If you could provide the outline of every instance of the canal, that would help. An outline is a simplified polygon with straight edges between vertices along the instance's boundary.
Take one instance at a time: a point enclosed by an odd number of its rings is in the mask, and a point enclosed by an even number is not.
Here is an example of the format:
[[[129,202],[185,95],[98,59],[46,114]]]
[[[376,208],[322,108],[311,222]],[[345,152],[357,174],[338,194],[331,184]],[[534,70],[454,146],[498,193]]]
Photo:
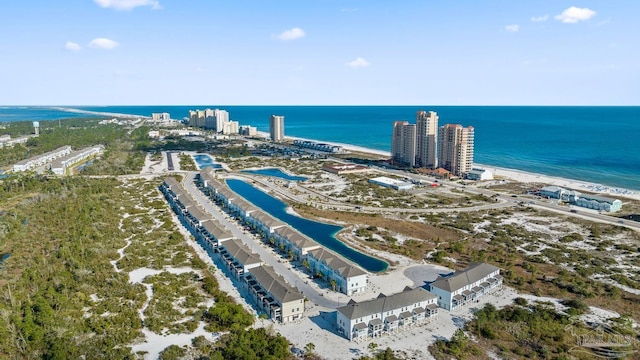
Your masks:
[[[226,180],[229,188],[247,200],[271,215],[290,225],[297,230],[313,239],[320,244],[327,248],[332,250],[359,265],[366,270],[372,272],[381,272],[387,269],[388,265],[386,262],[358,251],[348,246],[334,236],[343,228],[340,226],[318,222],[293,215],[286,212],[287,205],[279,199],[273,197],[245,182],[241,180],[231,179]]]

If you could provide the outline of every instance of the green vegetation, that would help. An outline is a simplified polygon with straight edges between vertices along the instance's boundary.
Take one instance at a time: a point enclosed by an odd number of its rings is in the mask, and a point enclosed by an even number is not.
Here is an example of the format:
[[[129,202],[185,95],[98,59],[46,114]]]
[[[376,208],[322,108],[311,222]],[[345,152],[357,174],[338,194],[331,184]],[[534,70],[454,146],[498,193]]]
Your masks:
[[[471,343],[462,330],[458,330],[450,341],[439,340],[429,349],[436,359],[444,359],[452,356],[457,359],[474,358],[485,358],[481,349],[495,353],[501,358],[518,359],[530,358],[551,359],[591,359],[596,357],[586,351],[572,351],[576,345],[576,334],[585,333],[589,330],[583,323],[573,320],[570,316],[558,312],[551,306],[538,303],[529,305],[524,299],[518,298],[515,304],[498,310],[491,304],[476,312],[473,320],[467,324],[465,329],[477,339],[475,343]],[[623,335],[633,331],[629,322],[622,319],[614,321],[614,331]],[[569,315],[576,315],[584,311],[587,307],[578,300],[564,302],[569,308]]]
[[[29,139],[26,144],[0,150],[0,167],[7,167],[21,160],[54,150],[62,146],[69,145],[74,149],[78,149],[94,145],[101,144],[105,146],[105,153],[90,166],[83,169],[83,174],[94,175],[117,175],[139,173],[144,163],[144,152],[136,149],[140,143],[147,141],[148,127],[144,126],[139,127],[129,133],[130,128],[113,124],[102,125],[98,124],[101,119],[69,119],[65,120],[41,122],[40,135]],[[31,128],[31,122],[10,123],[7,129],[9,133],[16,132],[11,129]],[[26,135],[30,133],[20,129],[18,132]]]
[[[195,338],[193,342],[193,350],[190,358],[201,359],[221,360],[234,359],[259,360],[291,360],[294,358],[289,348],[290,346],[286,338],[278,334],[274,335],[271,329],[260,328],[256,329],[251,328],[246,330],[234,331],[224,335],[215,343],[211,343],[203,337]]]
[[[0,357],[41,358],[79,358],[81,354],[88,357],[130,358],[128,345],[141,335],[142,324],[136,309],[141,307],[145,300],[143,286],[129,283],[127,273],[116,273],[109,261],[117,256],[115,250],[124,244],[122,234],[118,228],[120,204],[127,201],[124,191],[114,179],[87,179],[75,177],[62,179],[21,176],[0,184],[0,207],[5,215],[0,220],[0,252],[9,252],[13,255],[6,261],[0,275],[0,314]]]
[[[184,153],[180,153],[179,155],[180,165],[181,170],[192,171],[198,170],[197,169],[194,159],[191,156]]]
[[[287,340],[244,328],[253,323],[253,317],[218,288],[217,282],[188,246],[169,218],[169,211],[157,191],[159,180],[149,182],[140,180],[123,183],[113,178],[87,178],[81,177],[51,178],[42,176],[20,175],[0,182],[0,253],[11,253],[0,271],[0,340],[0,358],[105,358],[134,359],[129,347],[141,338],[143,325],[138,312],[147,300],[144,284],[130,283],[128,272],[143,266],[160,270],[166,266],[189,267],[195,269],[178,275],[166,271],[144,278],[143,283],[152,284],[153,296],[144,312],[147,329],[159,333],[192,332],[202,320],[209,331],[233,331],[226,340],[215,346],[210,358],[224,354],[250,352],[245,341],[256,341],[259,347],[251,350],[260,357],[271,353],[274,359],[287,358],[290,354]],[[181,358],[185,351],[196,351],[172,346],[162,352],[161,358]],[[114,264],[119,271],[109,262],[121,258],[116,250],[124,248],[123,257]]]
[[[429,349],[431,353],[437,360],[454,358],[457,359],[483,359],[487,358],[483,353],[481,349],[471,342],[466,334],[460,329],[458,329],[449,341],[443,340],[437,340]]]

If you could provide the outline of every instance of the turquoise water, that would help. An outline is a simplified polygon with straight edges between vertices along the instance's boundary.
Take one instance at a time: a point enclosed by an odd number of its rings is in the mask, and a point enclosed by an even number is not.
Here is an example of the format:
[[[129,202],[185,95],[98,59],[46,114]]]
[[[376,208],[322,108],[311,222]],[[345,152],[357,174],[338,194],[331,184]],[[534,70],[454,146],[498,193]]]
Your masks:
[[[215,169],[221,169],[222,167],[220,164],[214,163],[212,158],[208,155],[204,154],[197,154],[193,156],[200,169],[206,168],[207,167],[211,167]]]
[[[276,168],[262,168],[264,169],[248,170],[244,170],[240,172],[246,173],[266,176],[275,177],[291,181],[304,181],[308,179],[306,177],[298,176],[294,176],[287,174],[281,170]]]
[[[283,202],[263,192],[243,181],[232,179],[225,180],[229,187],[235,192],[244,198],[271,215],[290,225],[299,231],[308,236],[327,248],[332,250],[359,265],[366,270],[373,272],[380,272],[385,270],[389,266],[386,262],[364,254],[346,245],[342,242],[336,239],[335,235],[343,228],[339,226],[322,223],[306,219],[292,215],[286,212],[287,205]]]
[[[415,111],[420,110],[438,111],[440,124],[456,123],[475,126],[475,162],[485,164],[574,179],[582,180],[631,189],[640,190],[640,153],[637,149],[640,135],[640,106],[627,107],[517,106],[435,106],[427,105],[405,106],[250,106],[193,105],[189,106],[128,106],[74,107],[86,111],[124,113],[148,116],[153,112],[169,112],[173,118],[180,119],[187,116],[190,109],[216,107],[228,110],[232,119],[238,120],[241,124],[255,126],[261,131],[268,131],[270,114],[285,115],[285,135],[324,141],[346,143],[386,151],[390,150],[392,123],[396,120],[415,121]],[[71,113],[44,107],[0,107],[0,121],[39,120],[86,116],[86,114]]]

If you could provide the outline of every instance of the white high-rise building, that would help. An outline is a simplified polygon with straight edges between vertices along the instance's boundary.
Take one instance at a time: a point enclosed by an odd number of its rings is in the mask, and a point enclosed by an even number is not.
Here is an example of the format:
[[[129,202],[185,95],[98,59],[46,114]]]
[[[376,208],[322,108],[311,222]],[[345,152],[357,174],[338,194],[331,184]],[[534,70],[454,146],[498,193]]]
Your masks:
[[[458,124],[447,124],[439,128],[438,137],[438,160],[439,166],[449,170],[454,176],[462,177],[471,170],[473,166],[474,148],[474,128],[470,126],[466,128]]]
[[[438,167],[437,158],[438,118],[439,120],[437,113],[433,111],[418,111],[416,115],[416,165],[420,167],[433,169]]]
[[[239,132],[239,122],[237,121],[228,121],[223,124],[222,131],[222,133],[227,135],[238,134]]]
[[[165,112],[163,113],[152,113],[152,120],[157,121],[169,121],[170,119],[170,114]]]
[[[216,132],[223,132],[225,124],[229,121],[229,114],[227,111],[218,109],[210,110],[212,109],[205,109],[205,121],[204,128],[213,130]]]
[[[392,146],[392,162],[396,165],[408,166],[412,167],[416,165],[416,124],[410,124],[406,121],[395,121],[393,125]]]
[[[201,110],[196,110],[194,111],[190,110],[189,113],[189,126],[196,127],[204,127],[205,125],[205,111]]]
[[[271,140],[275,142],[279,142],[284,140],[284,116],[271,115],[270,120],[270,132]]]

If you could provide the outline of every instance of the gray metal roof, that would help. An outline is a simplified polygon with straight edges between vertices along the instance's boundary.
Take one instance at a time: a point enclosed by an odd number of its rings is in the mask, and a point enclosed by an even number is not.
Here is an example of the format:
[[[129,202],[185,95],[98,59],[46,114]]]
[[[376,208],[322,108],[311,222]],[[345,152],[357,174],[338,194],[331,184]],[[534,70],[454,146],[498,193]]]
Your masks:
[[[333,252],[327,249],[323,248],[313,250],[309,251],[309,255],[318,260],[323,261],[332,269],[346,279],[353,277],[362,275],[367,273],[366,272],[349,262],[345,259]]]
[[[586,194],[582,193],[584,194],[580,194],[580,198],[582,198],[588,200],[593,200],[599,202],[612,204],[618,199],[615,199],[603,196]]]
[[[235,204],[246,213],[250,213],[255,211],[259,209],[250,202],[242,198],[236,198],[234,201]]]
[[[184,194],[181,194],[176,197],[178,197],[178,201],[186,208],[191,207],[195,205],[195,203],[188,195]]]
[[[201,223],[204,228],[219,241],[229,240],[234,238],[234,235],[227,231],[218,221],[211,219],[201,222]]]
[[[250,216],[256,219],[266,226],[270,228],[275,228],[280,227],[288,225],[287,224],[273,217],[267,213],[261,210],[255,210],[257,211],[251,213]]]
[[[440,277],[429,286],[434,287],[450,292],[453,292],[478,281],[483,279],[490,274],[500,269],[498,267],[485,263],[476,263],[471,265],[467,268],[457,272],[453,275],[445,277]]]
[[[177,187],[182,188],[182,185],[173,177],[168,177],[164,179],[164,182],[167,186],[169,188],[172,190]]]
[[[245,245],[239,240],[233,240],[224,242],[221,246],[225,248],[232,257],[243,265],[248,265],[261,263],[262,261],[258,255],[254,253]]]
[[[194,205],[186,208],[187,210],[190,214],[201,222],[211,219],[211,215],[207,214],[202,207],[198,205]]]
[[[402,292],[387,296],[381,293],[376,299],[365,301],[359,303],[355,302],[351,302],[345,306],[335,309],[351,320],[376,314],[383,313],[388,311],[395,310],[421,302],[437,298],[435,295],[419,287],[414,289],[406,288]]]
[[[275,228],[274,232],[283,237],[288,239],[294,245],[303,250],[310,250],[314,248],[319,248],[320,246],[319,244],[310,238],[304,235],[290,226]]]
[[[292,301],[303,300],[305,297],[290,285],[270,267],[264,266],[258,266],[260,267],[253,268],[250,273],[260,284],[262,288],[272,295],[281,305]]]

